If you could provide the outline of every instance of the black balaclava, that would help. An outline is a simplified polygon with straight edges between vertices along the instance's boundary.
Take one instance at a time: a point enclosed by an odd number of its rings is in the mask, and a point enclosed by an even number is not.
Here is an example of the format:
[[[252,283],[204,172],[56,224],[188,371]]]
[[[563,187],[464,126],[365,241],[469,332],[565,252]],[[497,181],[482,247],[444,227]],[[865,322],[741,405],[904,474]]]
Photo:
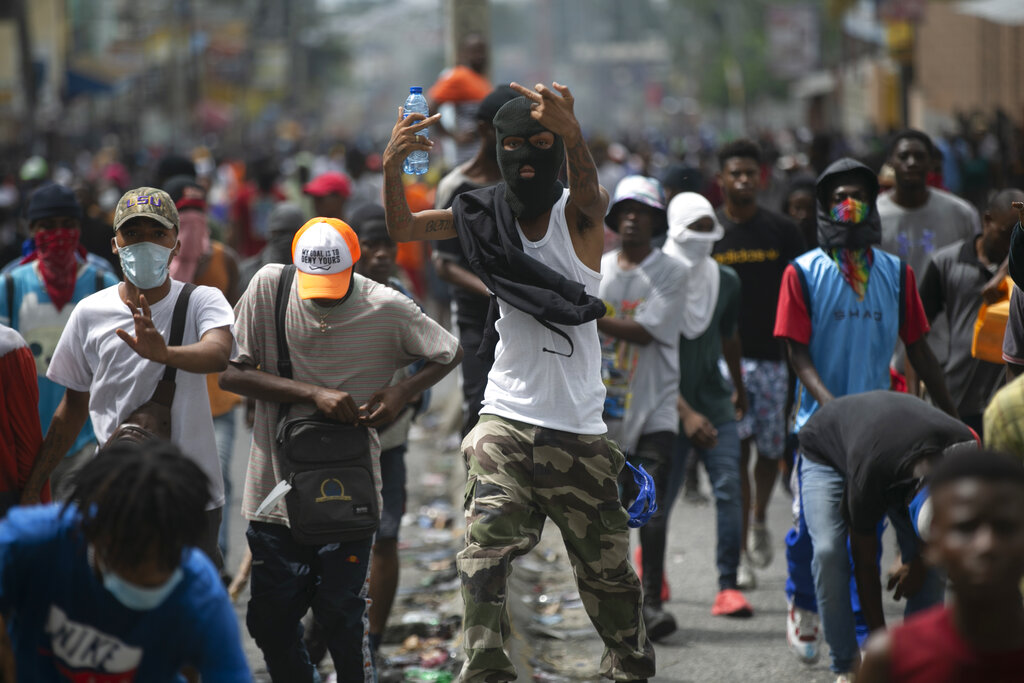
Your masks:
[[[825,251],[840,248],[856,250],[879,244],[881,240],[881,224],[876,202],[879,191],[877,176],[866,166],[850,158],[842,158],[830,165],[819,177],[816,186],[817,212],[817,233],[819,245]],[[829,205],[832,193],[835,188],[854,179],[866,188],[869,196],[867,203],[870,210],[862,223],[854,224],[834,220],[829,211]]]
[[[532,219],[550,209],[563,193],[563,188],[558,179],[558,174],[564,159],[564,143],[559,135],[554,135],[554,143],[550,149],[543,150],[529,144],[529,138],[537,133],[551,132],[531,117],[531,101],[525,97],[517,97],[503,105],[494,116],[493,123],[496,132],[497,160],[505,185],[505,198],[515,216],[521,219]],[[521,137],[525,143],[512,152],[503,149],[503,140],[508,137]],[[534,178],[526,179],[519,177],[519,169],[524,165],[531,165],[535,173]]]

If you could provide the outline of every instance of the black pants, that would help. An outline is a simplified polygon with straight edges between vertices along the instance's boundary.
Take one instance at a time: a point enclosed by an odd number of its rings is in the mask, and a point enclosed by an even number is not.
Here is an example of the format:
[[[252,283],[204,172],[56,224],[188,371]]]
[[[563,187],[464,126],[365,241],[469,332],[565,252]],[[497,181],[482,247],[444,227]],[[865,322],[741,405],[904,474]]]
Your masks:
[[[460,342],[464,351],[461,367],[463,382],[463,421],[461,433],[463,439],[477,423],[491,366],[477,356],[484,332],[482,323],[466,321],[459,321]]]
[[[200,543],[199,547],[213,562],[219,572],[224,569],[224,558],[219,546],[218,541],[219,530],[222,520],[224,507],[219,507],[205,511],[207,525]]]
[[[287,526],[251,521],[246,535],[252,554],[251,594],[246,621],[250,633],[263,653],[271,679],[276,683],[311,683],[314,679],[314,669],[302,640],[301,618],[311,606],[338,673],[345,672],[345,680],[372,680],[369,650],[366,640],[366,581],[372,538],[339,544],[305,545],[295,542]]]
[[[639,531],[642,554],[642,581],[645,604],[660,606],[667,538],[667,518],[664,497],[667,492],[669,476],[671,470],[673,446],[676,435],[671,432],[663,431],[640,436],[636,447],[627,453],[627,461],[636,466],[642,466],[653,478],[655,486],[655,499],[659,509]],[[635,500],[638,490],[630,471],[624,467],[619,479],[623,489],[623,499],[627,506]]]

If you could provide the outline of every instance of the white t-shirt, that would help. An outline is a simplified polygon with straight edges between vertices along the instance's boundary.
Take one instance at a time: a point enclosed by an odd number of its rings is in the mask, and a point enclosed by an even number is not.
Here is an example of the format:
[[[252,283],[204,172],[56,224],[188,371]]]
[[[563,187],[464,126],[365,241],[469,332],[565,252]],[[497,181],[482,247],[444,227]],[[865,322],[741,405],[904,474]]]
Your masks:
[[[569,345],[565,339],[543,326],[531,316],[498,299],[500,319],[495,323],[499,336],[495,352],[495,360],[489,374],[481,414],[492,414],[547,428],[579,434],[598,435],[607,431],[602,415],[606,390],[601,377],[601,349],[595,320],[577,326],[557,325],[573,342],[573,355],[567,356]],[[566,190],[552,208],[547,232],[541,240],[531,243],[516,226],[526,254],[568,278],[583,284],[587,293],[597,297],[602,274],[586,266],[576,255],[565,217],[565,206],[570,193]]]
[[[605,416],[610,438],[615,439],[623,450],[633,451],[642,435],[666,431],[677,434],[679,417],[675,400],[679,383],[679,313],[686,305],[685,284],[688,272],[681,263],[656,248],[637,266],[628,270],[621,269],[618,260],[620,250],[616,249],[603,255],[601,267],[603,279],[599,289],[601,298],[615,309],[614,317],[638,322],[653,338],[649,344],[641,345],[602,335],[603,361],[602,373],[608,395],[605,404]]]
[[[130,309],[120,298],[118,284],[87,297],[76,306],[57,344],[47,372],[49,379],[72,390],[90,393],[89,410],[98,443],[104,444],[119,424],[151,397],[166,366],[142,358],[115,334],[118,328],[133,334],[134,325]],[[205,374],[190,373],[178,369],[175,380],[176,388],[172,408],[171,441],[187,456],[199,465],[210,479],[211,509],[225,504],[223,480],[215,440]],[[222,293],[214,287],[198,286],[191,295],[182,345],[195,344],[210,329],[233,326],[233,312]],[[150,307],[153,325],[169,340],[173,309],[184,283],[173,280],[168,295]]]

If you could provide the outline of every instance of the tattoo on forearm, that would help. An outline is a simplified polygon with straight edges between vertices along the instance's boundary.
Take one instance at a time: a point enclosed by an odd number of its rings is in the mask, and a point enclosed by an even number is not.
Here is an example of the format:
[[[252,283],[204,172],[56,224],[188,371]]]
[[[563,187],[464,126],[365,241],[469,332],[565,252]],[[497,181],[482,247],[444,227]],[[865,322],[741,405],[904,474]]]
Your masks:
[[[568,164],[570,191],[578,205],[585,206],[600,200],[600,188],[597,170],[587,145],[581,136],[577,142],[566,150]]]
[[[425,233],[433,233],[447,231],[452,226],[452,221],[448,219],[438,219],[426,222]]]
[[[397,231],[405,229],[412,220],[411,212],[408,206],[401,180],[390,181],[385,177],[385,211],[387,228],[392,235]]]

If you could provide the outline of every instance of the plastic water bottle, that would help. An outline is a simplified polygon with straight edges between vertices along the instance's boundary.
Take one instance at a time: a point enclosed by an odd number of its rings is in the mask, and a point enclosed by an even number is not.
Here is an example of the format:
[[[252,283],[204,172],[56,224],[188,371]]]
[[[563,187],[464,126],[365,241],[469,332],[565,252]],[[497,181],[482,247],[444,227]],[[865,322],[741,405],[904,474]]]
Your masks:
[[[413,682],[450,683],[452,680],[452,674],[448,672],[440,670],[431,670],[419,667],[413,667],[404,670],[404,681],[411,683]]]
[[[427,151],[421,151],[417,150],[410,153],[404,162],[403,167],[404,173],[412,175],[422,175],[428,172],[429,166],[429,155]],[[404,104],[404,116],[414,113],[421,113],[424,117],[429,116],[429,110],[427,102],[422,93],[422,87],[414,86],[410,88],[410,93]],[[423,128],[416,134],[428,139],[428,130]]]

